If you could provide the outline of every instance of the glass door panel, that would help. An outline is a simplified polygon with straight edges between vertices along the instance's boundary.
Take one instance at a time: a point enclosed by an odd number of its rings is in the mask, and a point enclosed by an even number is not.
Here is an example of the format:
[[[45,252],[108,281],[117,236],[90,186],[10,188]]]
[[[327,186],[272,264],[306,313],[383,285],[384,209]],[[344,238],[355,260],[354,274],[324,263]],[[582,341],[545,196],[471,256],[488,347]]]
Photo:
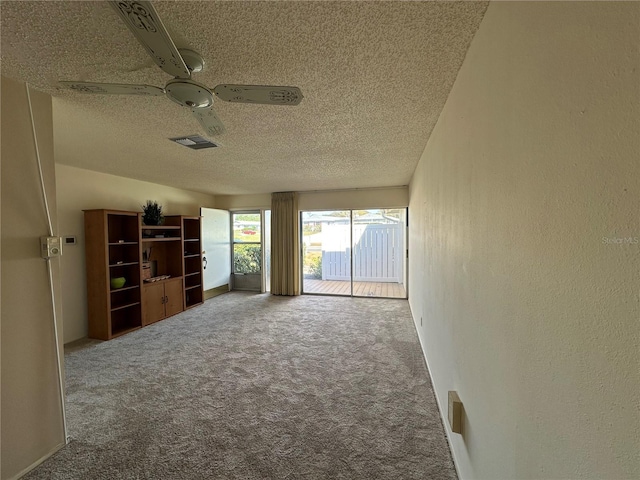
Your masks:
[[[234,212],[232,215],[232,225],[233,259],[232,271],[233,277],[233,289],[238,290],[248,290],[261,291],[262,269],[261,219],[261,212]]]
[[[333,211],[302,212],[301,219],[302,241],[302,266],[303,272],[302,287],[303,293],[316,293],[330,295],[351,295],[351,244],[350,211],[346,210]]]
[[[369,297],[406,298],[406,291],[404,286],[406,249],[405,237],[406,209],[374,209],[370,210],[354,210],[352,214],[353,274],[353,295]]]

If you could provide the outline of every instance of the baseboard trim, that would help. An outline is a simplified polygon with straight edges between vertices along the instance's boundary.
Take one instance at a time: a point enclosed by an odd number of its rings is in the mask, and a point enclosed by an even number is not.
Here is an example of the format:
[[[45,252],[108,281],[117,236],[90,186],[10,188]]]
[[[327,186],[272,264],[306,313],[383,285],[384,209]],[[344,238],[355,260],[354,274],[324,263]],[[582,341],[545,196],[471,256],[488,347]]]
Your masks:
[[[51,457],[65,446],[67,444],[63,442],[55,447],[50,452],[46,454],[38,460],[30,465],[14,476],[9,478],[9,480],[17,480],[21,478],[28,473],[37,467],[45,461]]]
[[[208,300],[209,299],[228,292],[229,290],[229,284],[226,284],[215,288],[204,291],[204,300]]]
[[[418,331],[418,326],[410,304],[409,305],[413,323],[417,335],[424,359],[431,381],[434,394],[441,418],[442,423],[444,428],[456,473],[459,480],[464,480],[458,467],[458,463],[452,441],[451,434],[448,427],[448,419],[435,388],[435,380],[427,358],[425,347]]]

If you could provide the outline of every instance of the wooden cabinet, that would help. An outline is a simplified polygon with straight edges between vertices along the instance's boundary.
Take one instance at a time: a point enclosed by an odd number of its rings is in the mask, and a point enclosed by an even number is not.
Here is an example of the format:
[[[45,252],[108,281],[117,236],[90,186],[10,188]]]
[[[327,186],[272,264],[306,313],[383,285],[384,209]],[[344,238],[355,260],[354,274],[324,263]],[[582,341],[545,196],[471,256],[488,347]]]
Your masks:
[[[144,313],[143,324],[145,326],[181,312],[183,309],[183,291],[182,278],[172,278],[164,281],[150,283],[143,286],[143,309]]]
[[[203,282],[200,223],[200,217],[167,216],[163,226],[141,226],[141,213],[112,210],[85,210],[85,238],[89,324],[89,338],[108,340],[203,303]],[[153,265],[154,278],[143,277],[143,259],[146,267]],[[120,288],[111,287],[111,279],[124,277],[126,283]]]
[[[85,210],[85,253],[87,269],[88,317],[88,334],[90,338],[108,340],[141,327],[140,247],[139,238],[140,213],[109,210]],[[125,278],[125,284],[119,288],[112,288],[111,278]]]

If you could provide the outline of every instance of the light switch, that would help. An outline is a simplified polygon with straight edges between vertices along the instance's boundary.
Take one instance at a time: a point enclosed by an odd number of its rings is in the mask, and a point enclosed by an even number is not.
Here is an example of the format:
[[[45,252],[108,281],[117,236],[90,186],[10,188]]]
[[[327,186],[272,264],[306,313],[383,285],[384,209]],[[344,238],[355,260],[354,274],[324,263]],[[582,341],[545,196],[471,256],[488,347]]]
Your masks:
[[[62,252],[62,246],[60,237],[49,236],[47,237],[40,237],[41,251],[41,257],[46,259],[48,258],[61,256]]]

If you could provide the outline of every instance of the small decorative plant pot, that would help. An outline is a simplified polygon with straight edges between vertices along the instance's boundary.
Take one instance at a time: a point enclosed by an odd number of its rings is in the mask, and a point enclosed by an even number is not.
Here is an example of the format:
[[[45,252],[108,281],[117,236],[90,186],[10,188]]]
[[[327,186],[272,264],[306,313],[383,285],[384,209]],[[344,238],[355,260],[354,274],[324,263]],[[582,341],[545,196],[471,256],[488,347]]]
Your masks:
[[[146,204],[142,206],[143,212],[142,220],[144,225],[153,226],[162,225],[164,220],[164,216],[162,210],[162,206],[155,201],[147,200]]]

